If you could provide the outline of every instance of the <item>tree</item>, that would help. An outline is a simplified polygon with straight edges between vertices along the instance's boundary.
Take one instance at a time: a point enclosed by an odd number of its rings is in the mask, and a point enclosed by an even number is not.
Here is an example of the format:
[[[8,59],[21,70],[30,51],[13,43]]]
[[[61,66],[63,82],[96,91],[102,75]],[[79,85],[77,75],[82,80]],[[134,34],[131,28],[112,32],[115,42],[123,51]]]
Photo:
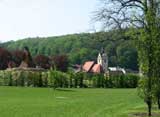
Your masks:
[[[126,69],[131,69],[137,71],[138,71],[138,65],[137,67],[138,63],[138,59],[137,61],[138,56],[137,55],[137,51],[135,47],[133,47],[133,44],[128,42],[127,43],[123,43],[118,46],[117,49],[117,58],[118,64],[120,67],[124,67]],[[132,42],[131,40],[130,42]]]
[[[157,43],[156,43],[159,39],[159,30],[158,32],[160,25],[160,10],[159,12],[160,5],[160,1],[158,0],[102,0],[103,5],[96,13],[95,17],[97,21],[99,21],[103,22],[104,27],[108,27],[108,29],[121,29],[119,30],[122,34],[126,34],[124,29],[128,29],[132,27],[134,33],[132,33],[132,38],[135,38],[138,43],[136,43],[138,50],[139,61],[140,67],[144,74],[147,78],[147,84],[145,88],[146,88],[147,92],[146,94],[147,96],[145,100],[148,106],[148,115],[151,116],[152,98],[153,87],[152,89],[153,83],[154,73],[154,69],[157,62],[154,57],[157,50],[158,52],[160,48],[156,48]],[[129,38],[124,35],[123,37],[122,35],[122,39],[126,39]]]
[[[160,43],[160,41],[158,38],[155,43],[154,50],[155,48],[154,57],[155,60],[153,66],[154,64],[153,76],[154,74],[155,81],[154,81],[156,85],[155,84],[155,88],[156,92],[155,90],[155,95],[157,99],[158,108],[160,109],[160,71],[159,73],[160,69],[160,45],[159,47]],[[153,35],[156,36],[160,37],[160,33],[157,34],[159,35]]]
[[[38,55],[34,58],[34,62],[36,66],[40,66],[41,68],[48,69],[50,68],[50,60],[47,56],[43,55]]]
[[[68,76],[68,75],[62,72],[55,70],[57,69],[52,69],[52,67],[49,71],[49,82],[50,86],[54,88],[55,89],[59,87],[63,88],[61,87],[67,87],[68,85],[68,80],[67,82]]]
[[[68,68],[69,60],[68,62],[68,57],[65,55],[59,55],[52,57],[52,61],[53,65],[51,66],[56,67],[56,69],[61,71],[66,72]]]
[[[29,49],[26,45],[26,47],[24,47],[24,51],[23,49],[25,56],[23,61],[28,64],[28,67],[34,67],[34,65],[31,54],[30,53]]]
[[[24,59],[25,57],[25,53],[21,50],[16,50],[11,52],[12,55],[12,59],[16,65],[16,67],[18,67]]]
[[[11,53],[7,50],[3,48],[0,47],[0,63],[1,61],[0,65],[0,69],[3,70],[7,68],[8,68],[8,64],[10,61],[12,57]]]

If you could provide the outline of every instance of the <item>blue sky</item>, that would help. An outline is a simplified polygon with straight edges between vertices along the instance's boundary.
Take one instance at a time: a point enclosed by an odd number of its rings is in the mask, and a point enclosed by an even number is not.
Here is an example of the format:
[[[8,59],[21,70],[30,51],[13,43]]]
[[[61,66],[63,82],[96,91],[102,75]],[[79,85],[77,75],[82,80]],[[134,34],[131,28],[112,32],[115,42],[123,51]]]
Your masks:
[[[0,41],[2,42],[10,40],[14,40],[21,39],[29,37],[37,37],[37,36],[41,37],[54,36],[68,34],[84,32],[88,32],[92,31],[95,27],[91,20],[92,12],[95,11],[98,4],[98,0],[0,0]]]

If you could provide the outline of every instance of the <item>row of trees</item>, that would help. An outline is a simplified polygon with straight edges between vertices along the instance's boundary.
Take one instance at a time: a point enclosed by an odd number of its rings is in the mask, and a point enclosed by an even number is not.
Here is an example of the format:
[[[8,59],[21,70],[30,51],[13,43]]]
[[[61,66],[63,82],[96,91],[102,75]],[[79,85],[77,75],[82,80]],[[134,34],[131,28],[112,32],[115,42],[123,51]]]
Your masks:
[[[40,87],[44,87],[63,88],[85,88],[89,87],[102,88],[134,88],[138,86],[138,84],[139,76],[131,74],[125,75],[113,76],[109,78],[104,77],[104,75],[102,74],[88,74],[80,72],[79,73],[67,72],[66,73],[59,71],[51,69],[51,70],[44,72],[27,71],[21,70],[18,71],[13,69],[14,70],[6,70],[0,71],[0,85],[3,86],[25,86]]]
[[[68,61],[68,57],[65,55],[61,55],[53,56],[49,57],[44,55],[36,55],[36,56],[32,58],[31,56],[29,61],[31,62],[31,67],[36,67],[36,66],[46,69],[50,69],[50,67],[56,67],[57,70],[64,71],[64,72],[67,71],[69,62]],[[25,51],[21,50],[9,51],[7,49],[0,47],[0,59],[1,63],[0,66],[0,70],[3,70],[9,67],[19,67],[22,61],[26,61],[26,56],[29,56],[27,55],[26,55]]]

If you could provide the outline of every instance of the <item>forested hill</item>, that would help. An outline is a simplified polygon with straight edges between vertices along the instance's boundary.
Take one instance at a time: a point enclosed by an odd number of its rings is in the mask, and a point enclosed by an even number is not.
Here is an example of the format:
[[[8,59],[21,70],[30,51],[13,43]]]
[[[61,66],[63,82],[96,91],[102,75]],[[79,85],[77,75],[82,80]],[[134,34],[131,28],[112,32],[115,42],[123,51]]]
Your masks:
[[[67,54],[69,58],[70,62],[70,64],[81,64],[88,60],[96,60],[97,58],[98,53],[101,49],[103,47],[106,51],[109,57],[109,66],[122,66],[120,67],[136,70],[138,69],[137,64],[137,52],[134,46],[132,41],[122,40],[118,33],[114,32],[114,34],[110,32],[100,32],[98,33],[89,33],[75,34],[62,36],[58,36],[45,38],[38,38],[40,37],[34,38],[29,38],[17,41],[12,41],[4,43],[3,42],[0,46],[6,48],[10,50],[21,49],[25,46],[28,46],[33,57],[34,56],[40,54],[42,54],[50,56],[60,54]]]

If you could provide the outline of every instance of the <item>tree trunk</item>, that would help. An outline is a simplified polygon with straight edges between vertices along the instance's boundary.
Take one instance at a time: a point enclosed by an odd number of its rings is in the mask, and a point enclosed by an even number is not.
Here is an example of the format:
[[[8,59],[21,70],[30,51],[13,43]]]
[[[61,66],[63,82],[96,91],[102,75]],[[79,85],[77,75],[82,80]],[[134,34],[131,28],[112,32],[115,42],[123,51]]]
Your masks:
[[[160,109],[160,96],[158,96],[157,103],[158,105],[158,109]]]
[[[152,110],[152,99],[151,95],[152,89],[152,81],[150,67],[149,69],[149,73],[148,77],[149,75],[148,80],[148,94],[149,94],[147,98],[148,112],[148,116],[151,116]],[[150,61],[149,62],[150,64]]]
[[[151,70],[152,66],[152,57],[150,53],[152,53],[152,46],[150,45],[148,49],[148,65],[149,63],[148,68],[149,68],[148,71],[148,88],[147,86],[148,90],[148,94],[149,94],[147,98],[148,112],[148,116],[151,116],[152,110],[152,99],[151,95],[152,89],[152,68]],[[152,37],[151,35],[150,37]]]
[[[151,114],[152,112],[151,113],[152,105],[152,101],[151,97],[148,97],[147,101],[148,109],[148,116],[149,116],[153,115]]]

